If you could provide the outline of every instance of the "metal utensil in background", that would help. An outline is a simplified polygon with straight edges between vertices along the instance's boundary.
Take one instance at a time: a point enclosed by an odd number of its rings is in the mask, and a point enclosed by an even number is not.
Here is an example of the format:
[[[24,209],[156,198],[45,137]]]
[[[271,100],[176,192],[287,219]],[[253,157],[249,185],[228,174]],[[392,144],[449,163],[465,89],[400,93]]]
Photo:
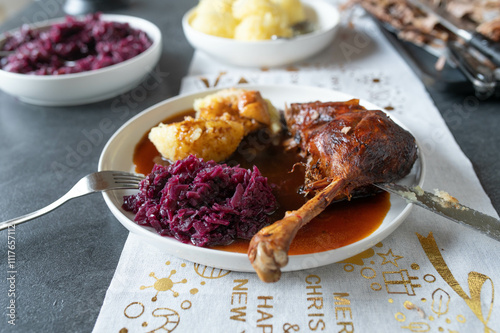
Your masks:
[[[500,67],[496,68],[494,64],[472,47],[466,45],[455,40],[441,45],[417,44],[407,41],[399,39],[399,30],[387,22],[380,20],[368,11],[364,10],[376,23],[391,43],[419,75],[423,81],[439,90],[450,90],[455,92],[470,93],[474,93],[478,98],[485,99],[489,97],[500,95]],[[445,57],[447,62],[444,67],[438,70],[435,66],[430,66],[419,59],[426,53],[430,56],[436,57],[435,62],[440,58]],[[469,91],[463,87],[470,84],[473,91]],[[416,52],[421,49],[426,52]]]
[[[290,37],[284,37],[276,35],[272,35],[271,38],[273,40],[284,40],[289,39],[306,34],[314,32],[317,28],[317,25],[311,21],[307,20],[303,20],[296,23],[290,26],[290,27],[292,31],[292,36]]]
[[[461,28],[459,24],[454,17],[440,7],[439,8],[428,5],[420,0],[406,0],[411,4],[430,16],[434,16],[439,22],[443,26],[455,35],[463,40],[468,44],[474,47],[489,58],[493,62],[500,67],[500,44],[489,39],[477,32]]]
[[[494,94],[498,84],[495,73],[496,69],[493,64],[479,54],[475,54],[474,50],[460,42],[456,41],[449,41],[447,44],[447,56],[464,74],[473,85],[476,96],[481,99],[485,99],[490,97]]]
[[[417,205],[460,224],[470,227],[500,242],[500,221],[493,217],[480,212],[468,207],[464,206],[459,203],[423,190],[418,187],[412,187],[391,183],[378,183],[374,185],[384,190],[402,197],[409,202]]]

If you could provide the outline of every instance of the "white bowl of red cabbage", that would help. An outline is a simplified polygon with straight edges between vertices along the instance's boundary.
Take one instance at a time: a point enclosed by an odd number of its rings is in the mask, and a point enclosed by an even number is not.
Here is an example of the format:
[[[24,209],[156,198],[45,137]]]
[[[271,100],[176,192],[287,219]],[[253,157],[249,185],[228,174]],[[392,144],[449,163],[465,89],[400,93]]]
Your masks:
[[[48,106],[66,106],[87,104],[115,97],[137,86],[155,66],[161,56],[161,33],[157,26],[144,19],[128,16],[95,13],[80,17],[69,17],[56,19],[46,22],[42,25],[26,25],[18,29],[6,32],[0,36],[0,49],[3,55],[0,59],[0,89],[26,103]]]

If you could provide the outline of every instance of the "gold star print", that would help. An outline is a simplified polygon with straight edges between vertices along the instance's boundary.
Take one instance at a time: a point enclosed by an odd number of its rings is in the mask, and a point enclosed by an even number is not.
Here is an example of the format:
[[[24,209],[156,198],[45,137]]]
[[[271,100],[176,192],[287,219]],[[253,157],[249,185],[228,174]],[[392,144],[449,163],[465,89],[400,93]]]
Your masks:
[[[386,254],[380,253],[376,253],[384,259],[381,265],[384,265],[388,263],[391,263],[397,267],[398,267],[398,265],[396,261],[403,258],[403,256],[395,255],[392,253],[392,249],[390,249]]]
[[[157,295],[162,291],[166,291],[170,290],[173,294],[174,297],[178,297],[179,295],[180,294],[172,289],[175,284],[183,283],[187,283],[187,279],[183,279],[182,281],[178,282],[173,282],[171,278],[174,273],[175,275],[176,271],[177,270],[172,270],[169,276],[164,278],[158,279],[153,271],[148,275],[152,277],[157,281],[151,286],[141,286],[140,289],[142,290],[153,287],[157,292],[156,293],[152,300],[154,303],[157,299]]]

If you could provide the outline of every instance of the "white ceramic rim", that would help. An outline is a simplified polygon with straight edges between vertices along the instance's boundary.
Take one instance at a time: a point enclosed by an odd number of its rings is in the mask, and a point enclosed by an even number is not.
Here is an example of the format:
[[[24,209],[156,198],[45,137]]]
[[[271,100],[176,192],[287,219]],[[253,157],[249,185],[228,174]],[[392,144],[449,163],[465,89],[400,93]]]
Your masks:
[[[110,210],[115,216],[128,230],[137,235],[146,243],[155,245],[174,256],[208,266],[234,271],[249,272],[254,272],[246,254],[222,251],[206,248],[200,248],[190,244],[184,244],[172,238],[159,236],[152,228],[143,227],[133,222],[133,214],[124,211],[118,198],[135,192],[125,191],[115,191],[103,193],[103,197]],[[413,205],[396,196],[391,195],[391,211],[395,203],[402,208],[391,221],[384,220],[381,226],[369,236],[357,242],[337,249],[311,254],[290,256],[288,265],[284,267],[282,271],[293,271],[313,268],[323,266],[344,260],[372,247],[389,235],[401,224],[408,215]],[[171,115],[187,109],[188,107],[175,110],[171,106],[186,101],[190,101],[214,92],[222,88],[215,88],[192,94],[183,94],[158,103],[135,116],[117,130],[104,147],[98,165],[98,170],[109,170],[108,164],[119,157],[113,146],[121,144],[128,131],[133,133],[134,124],[145,118],[156,119],[157,123],[170,115],[163,113],[161,118],[156,114],[169,105]],[[237,87],[248,89],[260,90],[264,98],[268,98],[265,91],[293,91],[292,95],[297,96],[301,93],[316,94],[323,97],[328,96],[332,97],[331,101],[349,100],[356,97],[330,89],[307,86],[289,85],[254,85],[244,84]],[[425,162],[421,150],[419,150],[419,158],[412,171],[411,176],[417,180],[409,184],[422,186],[425,178]],[[361,104],[369,109],[385,110],[369,102],[360,99]],[[130,166],[119,169],[123,171],[133,171],[132,155],[130,157]],[[403,124],[388,113],[392,119],[402,127],[407,129]],[[136,130],[137,134],[137,143],[144,133]]]

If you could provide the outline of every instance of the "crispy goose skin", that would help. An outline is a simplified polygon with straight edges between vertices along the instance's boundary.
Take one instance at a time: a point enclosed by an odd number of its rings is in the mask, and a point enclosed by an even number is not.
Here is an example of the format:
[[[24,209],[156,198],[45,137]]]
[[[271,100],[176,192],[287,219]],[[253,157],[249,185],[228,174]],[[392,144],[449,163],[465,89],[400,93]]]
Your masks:
[[[280,279],[280,269],[288,263],[288,249],[299,228],[306,224],[325,209],[332,201],[351,197],[352,193],[361,188],[368,192],[372,184],[379,182],[391,182],[401,178],[409,173],[417,157],[417,148],[414,137],[391,120],[384,112],[376,110],[367,110],[359,105],[358,99],[345,102],[291,104],[285,113],[286,122],[292,136],[306,157],[306,168],[305,191],[315,192],[315,196],[297,210],[287,213],[284,218],[258,232],[250,242],[248,253],[249,258],[260,279],[266,282],[274,282]]]

